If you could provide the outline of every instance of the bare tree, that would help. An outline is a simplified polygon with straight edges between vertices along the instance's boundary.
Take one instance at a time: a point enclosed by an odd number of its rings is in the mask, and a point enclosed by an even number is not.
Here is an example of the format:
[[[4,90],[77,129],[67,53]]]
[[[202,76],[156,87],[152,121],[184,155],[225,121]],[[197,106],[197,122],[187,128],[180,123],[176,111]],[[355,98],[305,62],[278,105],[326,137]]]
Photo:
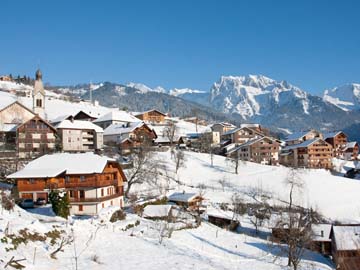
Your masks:
[[[172,121],[170,122],[169,122],[167,126],[164,128],[163,132],[163,136],[167,138],[169,141],[171,149],[173,146],[177,131],[177,127],[175,123]]]
[[[224,177],[218,180],[218,183],[221,185],[223,193],[225,190],[225,188],[228,184],[226,177],[224,175]]]
[[[135,150],[132,155],[132,162],[133,164],[131,168],[125,170],[127,178],[127,188],[124,195],[128,198],[131,187],[135,184],[150,183],[156,183],[159,172],[159,161],[156,160],[151,149],[145,146],[142,146]]]
[[[304,183],[297,169],[291,169],[288,174],[285,180],[285,184],[289,189],[289,200],[285,215],[286,216],[281,216],[276,227],[281,229],[281,241],[285,242],[288,245],[279,247],[287,254],[288,260],[288,267],[292,266],[294,270],[297,270],[306,248],[308,247],[311,241],[312,233],[311,234],[312,215],[311,210],[307,210],[301,207],[294,205],[294,197],[297,192],[301,192],[304,187]]]
[[[247,206],[244,202],[242,198],[239,194],[235,193],[232,197],[231,199],[232,203],[233,211],[233,221],[238,220],[238,216],[239,217],[245,214],[247,210]]]
[[[227,162],[231,164],[234,170],[234,173],[237,174],[238,174],[238,171],[241,161],[240,157],[238,152],[237,151],[233,154],[235,155],[228,156],[226,159]]]
[[[178,150],[174,153],[173,158],[175,162],[176,173],[177,173],[179,168],[184,167],[185,167],[186,163],[185,165],[186,159],[184,153],[182,150]]]
[[[214,152],[215,148],[213,144],[212,137],[212,133],[205,133],[201,135],[199,140],[200,142],[200,151],[206,153],[210,154],[211,166],[213,166],[214,156]]]

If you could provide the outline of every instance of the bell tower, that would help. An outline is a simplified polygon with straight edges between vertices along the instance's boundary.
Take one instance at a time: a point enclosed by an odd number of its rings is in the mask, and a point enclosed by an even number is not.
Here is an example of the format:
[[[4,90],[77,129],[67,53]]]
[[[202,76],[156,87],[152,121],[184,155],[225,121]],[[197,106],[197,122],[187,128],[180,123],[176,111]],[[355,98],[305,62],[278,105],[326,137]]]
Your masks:
[[[45,91],[43,85],[42,78],[42,74],[39,68],[36,72],[35,77],[36,77],[34,87],[33,96],[32,94],[33,100],[33,111],[40,116],[40,117],[45,118]]]

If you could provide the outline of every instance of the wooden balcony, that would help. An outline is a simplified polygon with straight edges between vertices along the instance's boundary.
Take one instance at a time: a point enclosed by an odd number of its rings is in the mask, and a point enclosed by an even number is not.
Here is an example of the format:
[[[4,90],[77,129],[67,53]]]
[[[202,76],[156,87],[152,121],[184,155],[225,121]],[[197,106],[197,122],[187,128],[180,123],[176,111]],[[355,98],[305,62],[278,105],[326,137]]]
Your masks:
[[[100,197],[96,198],[75,198],[69,197],[70,203],[87,203],[98,202],[102,202],[108,200],[117,198],[121,196],[123,196],[123,192],[121,189],[120,192],[107,196]]]

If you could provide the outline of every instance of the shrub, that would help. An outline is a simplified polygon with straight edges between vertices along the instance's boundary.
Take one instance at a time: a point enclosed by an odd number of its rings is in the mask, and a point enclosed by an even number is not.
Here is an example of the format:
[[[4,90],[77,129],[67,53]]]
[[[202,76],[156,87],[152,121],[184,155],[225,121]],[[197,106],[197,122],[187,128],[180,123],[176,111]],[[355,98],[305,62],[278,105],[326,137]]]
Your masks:
[[[3,191],[1,193],[1,204],[2,208],[8,211],[14,210],[13,209],[15,205],[15,203],[14,200],[10,197],[12,196],[8,195]]]
[[[112,215],[110,219],[110,222],[114,223],[115,222],[119,220],[125,220],[126,218],[126,213],[121,210],[116,210],[118,211],[115,211]]]
[[[56,190],[52,190],[49,195],[49,201],[51,202],[52,206],[52,208],[55,214],[64,218],[67,218],[69,215],[70,214],[69,209],[69,200],[67,194],[64,192],[60,192]]]

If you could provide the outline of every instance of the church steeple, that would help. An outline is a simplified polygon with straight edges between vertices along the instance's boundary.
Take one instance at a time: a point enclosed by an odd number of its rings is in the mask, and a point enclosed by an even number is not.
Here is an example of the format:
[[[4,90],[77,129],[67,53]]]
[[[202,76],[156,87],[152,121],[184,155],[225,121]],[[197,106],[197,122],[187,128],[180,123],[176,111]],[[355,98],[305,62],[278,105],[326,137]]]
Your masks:
[[[45,91],[43,85],[42,78],[42,74],[39,68],[36,72],[35,77],[36,77],[34,86],[33,97],[33,110],[37,115],[38,113],[41,117],[45,118]]]

